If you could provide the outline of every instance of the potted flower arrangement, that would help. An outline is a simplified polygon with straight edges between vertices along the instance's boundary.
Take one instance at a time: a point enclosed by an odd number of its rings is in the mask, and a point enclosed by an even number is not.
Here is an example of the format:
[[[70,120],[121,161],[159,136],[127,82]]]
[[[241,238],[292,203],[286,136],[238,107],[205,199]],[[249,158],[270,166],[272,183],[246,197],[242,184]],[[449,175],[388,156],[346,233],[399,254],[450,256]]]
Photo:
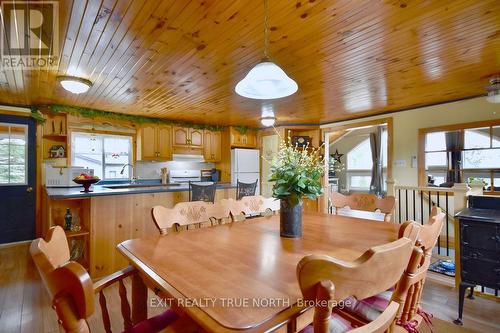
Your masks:
[[[291,144],[290,137],[287,143],[281,138],[278,152],[271,162],[270,170],[271,174],[269,181],[274,182],[273,191],[273,197],[280,200],[280,236],[284,237],[293,238],[301,237],[302,233],[302,210],[303,196],[313,200],[323,194],[321,179],[324,172],[324,161],[321,157],[320,148],[313,148],[308,146],[300,148]]]

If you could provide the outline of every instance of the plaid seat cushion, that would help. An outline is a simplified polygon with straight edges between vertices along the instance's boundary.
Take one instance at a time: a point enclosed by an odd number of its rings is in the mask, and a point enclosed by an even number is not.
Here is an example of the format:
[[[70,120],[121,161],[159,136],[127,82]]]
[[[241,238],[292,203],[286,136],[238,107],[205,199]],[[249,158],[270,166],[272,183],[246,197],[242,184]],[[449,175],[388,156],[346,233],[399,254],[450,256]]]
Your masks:
[[[369,321],[373,321],[386,309],[389,304],[394,290],[390,289],[388,290],[368,298],[362,300],[358,300],[354,297],[351,296],[348,298],[349,302],[345,302],[345,306],[344,309],[349,312],[364,320]]]
[[[329,333],[343,333],[351,330],[354,329],[354,328],[349,321],[343,318],[339,315],[335,313],[332,313],[329,323]],[[314,331],[313,325],[311,324],[306,327],[298,333],[313,333]]]

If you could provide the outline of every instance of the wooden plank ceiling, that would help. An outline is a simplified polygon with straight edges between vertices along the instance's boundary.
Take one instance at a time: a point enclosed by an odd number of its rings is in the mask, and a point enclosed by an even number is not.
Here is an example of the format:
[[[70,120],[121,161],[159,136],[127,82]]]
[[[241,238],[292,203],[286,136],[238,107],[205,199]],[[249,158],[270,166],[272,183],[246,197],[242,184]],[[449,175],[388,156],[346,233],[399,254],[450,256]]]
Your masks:
[[[110,111],[214,124],[238,124],[257,125],[263,102],[243,98],[235,94],[234,86],[263,55],[263,2],[243,0],[60,0],[60,65],[54,70],[5,70],[0,73],[0,102],[25,105],[54,103],[87,107]],[[270,0],[270,56],[299,84],[299,91],[293,96],[270,102],[281,124],[321,123],[476,96],[484,94],[489,74],[500,72],[500,0],[438,0],[434,1]],[[80,75],[93,81],[93,86],[87,94],[74,95],[63,90],[56,81],[56,75]]]

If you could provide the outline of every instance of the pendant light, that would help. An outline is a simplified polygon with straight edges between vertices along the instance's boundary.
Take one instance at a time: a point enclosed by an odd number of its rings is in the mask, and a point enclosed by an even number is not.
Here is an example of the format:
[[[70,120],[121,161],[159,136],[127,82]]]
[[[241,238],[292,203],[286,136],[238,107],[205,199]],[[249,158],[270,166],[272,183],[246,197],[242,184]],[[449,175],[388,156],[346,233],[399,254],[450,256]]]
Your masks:
[[[269,42],[268,31],[268,0],[264,0],[264,10],[265,14],[264,21],[264,56],[263,60],[252,68],[248,73],[235,87],[235,92],[239,95],[247,98],[256,99],[274,99],[289,96],[295,93],[298,89],[297,83],[293,80],[277,65],[270,60],[268,54],[268,46]]]
[[[488,102],[493,103],[500,103],[500,76],[495,76],[490,79],[490,84],[487,88],[488,94],[486,98]]]

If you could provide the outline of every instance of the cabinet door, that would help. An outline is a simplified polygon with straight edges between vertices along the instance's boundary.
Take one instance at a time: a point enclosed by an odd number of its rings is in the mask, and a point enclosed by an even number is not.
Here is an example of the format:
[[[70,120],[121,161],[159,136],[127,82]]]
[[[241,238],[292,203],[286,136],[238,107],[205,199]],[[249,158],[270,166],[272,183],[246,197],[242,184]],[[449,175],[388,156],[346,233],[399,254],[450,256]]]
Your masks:
[[[157,149],[159,160],[170,160],[171,158],[171,128],[169,127],[159,127],[157,130]]]
[[[157,148],[156,139],[156,126],[146,126],[141,129],[141,160],[153,160],[157,158],[157,153],[156,146]]]
[[[212,136],[213,132],[209,131],[204,131],[204,137],[203,142],[204,146],[203,151],[205,161],[211,161],[213,153],[212,152],[212,146],[211,144],[212,140]]]
[[[215,162],[220,162],[221,160],[221,149],[222,151],[221,144],[221,132],[212,132],[211,143],[211,154],[213,155],[212,160]]]
[[[176,146],[184,146],[188,145],[189,135],[189,129],[180,127],[174,127],[173,130],[173,145]]]
[[[194,129],[190,129],[190,136],[188,144],[191,146],[195,147],[199,147],[202,148],[203,146],[203,131],[201,130]]]

